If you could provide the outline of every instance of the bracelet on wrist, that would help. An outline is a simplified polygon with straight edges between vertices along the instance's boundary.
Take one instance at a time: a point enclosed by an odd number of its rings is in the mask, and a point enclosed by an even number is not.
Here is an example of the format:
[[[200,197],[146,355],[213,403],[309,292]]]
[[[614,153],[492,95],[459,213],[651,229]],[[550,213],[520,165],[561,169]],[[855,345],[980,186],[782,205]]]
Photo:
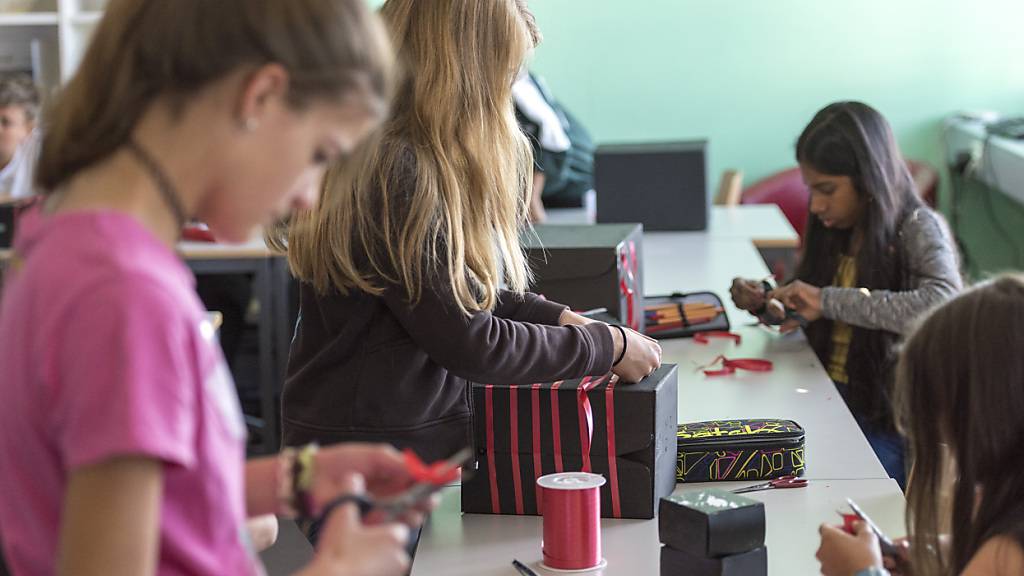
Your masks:
[[[295,505],[294,474],[297,452],[296,448],[286,447],[278,455],[275,481],[277,501],[276,514],[287,517],[296,517],[298,512]]]
[[[622,341],[622,348],[617,358],[612,365],[613,368],[622,362],[625,356],[627,348],[627,338],[625,330],[623,327],[617,324],[612,324],[610,325],[619,330],[621,335]]]
[[[294,500],[295,508],[300,516],[304,518],[313,518],[316,512],[312,496],[312,489],[315,476],[315,461],[319,446],[315,443],[310,443],[300,449],[296,457],[293,478]]]

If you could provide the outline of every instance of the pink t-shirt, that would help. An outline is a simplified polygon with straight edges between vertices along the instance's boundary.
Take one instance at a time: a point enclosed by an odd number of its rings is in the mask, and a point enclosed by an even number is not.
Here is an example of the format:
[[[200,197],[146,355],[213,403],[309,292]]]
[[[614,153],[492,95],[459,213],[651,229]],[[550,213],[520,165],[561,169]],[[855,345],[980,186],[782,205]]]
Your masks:
[[[54,573],[62,504],[71,471],[127,454],[158,459],[164,463],[164,489],[160,512],[159,575],[247,575],[261,572],[245,533],[244,472],[245,428],[233,383],[203,307],[194,292],[194,276],[177,256],[130,216],[113,212],[79,212],[49,217],[32,210],[20,220],[14,247],[16,257],[6,276],[0,311],[0,533],[7,562],[17,575],[41,575]]]

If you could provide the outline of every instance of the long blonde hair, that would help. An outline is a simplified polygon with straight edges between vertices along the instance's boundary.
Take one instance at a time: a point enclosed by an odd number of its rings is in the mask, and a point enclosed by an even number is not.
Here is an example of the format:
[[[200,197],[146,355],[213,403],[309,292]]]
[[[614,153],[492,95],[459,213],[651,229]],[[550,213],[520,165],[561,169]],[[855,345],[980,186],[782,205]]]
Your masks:
[[[524,0],[388,0],[380,10],[404,70],[392,106],[393,116],[362,151],[328,170],[320,201],[312,211],[295,215],[287,239],[290,266],[296,277],[313,285],[318,292],[359,290],[380,295],[386,283],[403,286],[410,303],[419,301],[425,280],[444,279],[458,306],[465,313],[493,308],[503,276],[511,290],[522,293],[529,283],[529,269],[518,237],[526,221],[527,193],[532,171],[532,152],[514,117],[510,87],[539,35]]]

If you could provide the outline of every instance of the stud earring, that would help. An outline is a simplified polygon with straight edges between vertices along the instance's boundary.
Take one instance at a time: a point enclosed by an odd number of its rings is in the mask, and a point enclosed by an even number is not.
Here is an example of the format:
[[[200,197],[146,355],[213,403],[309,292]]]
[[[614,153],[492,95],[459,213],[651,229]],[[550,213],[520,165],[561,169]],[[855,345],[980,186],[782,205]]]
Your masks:
[[[259,122],[256,118],[252,117],[247,117],[243,122],[243,126],[244,130],[248,132],[252,132],[256,130],[259,126]]]

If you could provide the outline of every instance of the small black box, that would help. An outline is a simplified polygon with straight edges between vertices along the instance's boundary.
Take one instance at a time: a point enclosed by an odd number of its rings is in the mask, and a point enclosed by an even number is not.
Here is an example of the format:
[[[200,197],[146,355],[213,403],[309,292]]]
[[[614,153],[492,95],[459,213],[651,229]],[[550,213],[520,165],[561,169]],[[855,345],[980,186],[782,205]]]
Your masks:
[[[694,555],[665,546],[661,550],[660,576],[767,576],[767,547],[762,547],[743,553],[717,558],[706,558]]]
[[[642,240],[643,228],[638,224],[611,224],[607,225],[537,225],[534,234],[526,233],[523,238],[529,262],[535,277],[531,291],[578,311],[602,308],[624,325],[641,332],[644,328],[644,306],[642,280]]]
[[[607,481],[601,489],[601,512],[604,517],[651,519],[657,513],[659,499],[672,493],[675,487],[675,436],[678,406],[676,365],[665,364],[636,385],[612,382],[608,376],[541,384],[491,385],[472,383],[473,427],[478,469],[463,481],[461,495],[463,513],[536,515],[542,512],[535,479],[551,473],[586,471],[604,476]]]
[[[641,222],[646,231],[697,231],[706,229],[709,215],[707,176],[707,140],[700,141],[603,145],[595,152],[595,188],[597,195],[597,223],[626,222]]]
[[[659,535],[661,543],[694,556],[713,558],[751,551],[764,545],[765,531],[765,512],[763,503],[749,498],[719,489],[707,489],[686,492],[661,499],[659,514]]]

